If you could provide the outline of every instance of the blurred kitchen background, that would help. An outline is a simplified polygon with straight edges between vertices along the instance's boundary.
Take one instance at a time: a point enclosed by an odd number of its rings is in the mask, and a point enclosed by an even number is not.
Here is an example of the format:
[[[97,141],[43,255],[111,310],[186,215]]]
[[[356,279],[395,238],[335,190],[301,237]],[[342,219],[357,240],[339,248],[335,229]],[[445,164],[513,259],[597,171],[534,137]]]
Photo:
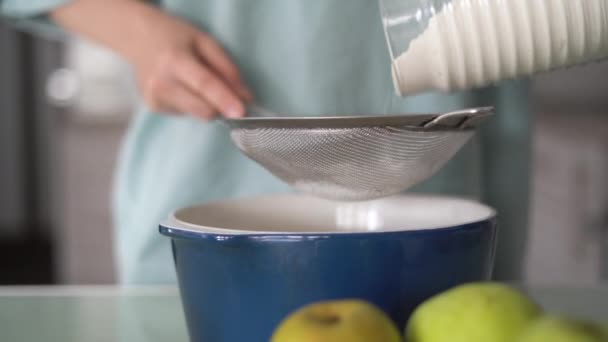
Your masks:
[[[103,49],[82,41],[69,41],[65,44],[37,39],[25,33],[15,31],[0,22],[0,178],[0,284],[106,284],[115,282],[112,254],[112,225],[109,209],[111,182],[117,152],[133,106],[135,92],[128,68],[115,56]],[[533,94],[535,112],[534,163],[531,228],[526,267],[526,281],[537,283],[594,284],[608,280],[608,62],[549,74],[534,79]]]

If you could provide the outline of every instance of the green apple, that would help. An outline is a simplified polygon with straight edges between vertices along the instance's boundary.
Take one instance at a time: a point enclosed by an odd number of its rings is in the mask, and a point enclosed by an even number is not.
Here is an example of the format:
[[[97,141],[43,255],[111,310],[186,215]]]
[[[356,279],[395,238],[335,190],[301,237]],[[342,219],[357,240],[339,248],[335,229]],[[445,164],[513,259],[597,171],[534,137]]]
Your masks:
[[[537,320],[526,329],[516,341],[519,342],[543,342],[547,341],[552,342],[608,342],[608,335],[605,335],[600,326],[593,323],[566,317],[552,316],[546,316]]]
[[[401,342],[401,337],[397,328],[392,321],[383,311],[372,304],[361,300],[351,299],[326,301],[309,304],[292,313],[281,322],[273,334],[270,342]]]
[[[413,342],[511,342],[532,321],[542,313],[541,308],[529,298],[519,291],[504,284],[488,282],[461,285],[431,298],[422,304],[415,310],[406,327],[406,341]]]

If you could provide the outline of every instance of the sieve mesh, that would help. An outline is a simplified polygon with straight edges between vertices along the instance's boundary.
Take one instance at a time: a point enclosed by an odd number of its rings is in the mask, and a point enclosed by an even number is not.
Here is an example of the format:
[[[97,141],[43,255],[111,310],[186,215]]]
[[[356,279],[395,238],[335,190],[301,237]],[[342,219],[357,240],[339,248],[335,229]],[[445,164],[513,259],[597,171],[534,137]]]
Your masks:
[[[449,161],[474,134],[473,126],[462,123],[479,115],[471,115],[472,111],[466,111],[470,115],[461,117],[434,115],[409,116],[405,125],[399,125],[395,117],[368,117],[362,121],[345,117],[342,128],[340,119],[310,121],[302,120],[294,122],[287,119],[263,119],[252,124],[231,124],[231,138],[242,152],[297,190],[319,197],[336,200],[352,201],[373,199],[397,194],[430,177]],[[418,118],[418,125],[411,124]]]

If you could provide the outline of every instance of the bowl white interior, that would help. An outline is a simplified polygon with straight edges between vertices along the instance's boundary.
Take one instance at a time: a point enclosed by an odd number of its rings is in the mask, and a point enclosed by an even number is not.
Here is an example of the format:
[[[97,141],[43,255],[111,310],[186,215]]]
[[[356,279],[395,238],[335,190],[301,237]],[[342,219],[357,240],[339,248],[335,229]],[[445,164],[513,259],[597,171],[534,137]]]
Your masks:
[[[295,194],[280,194],[210,203],[204,205],[186,208],[176,211],[166,224],[174,229],[190,231],[226,234],[287,233],[339,233],[420,230],[451,227],[484,220],[495,216],[495,212],[492,208],[472,200],[442,196],[422,195],[404,195],[366,202],[341,203]]]

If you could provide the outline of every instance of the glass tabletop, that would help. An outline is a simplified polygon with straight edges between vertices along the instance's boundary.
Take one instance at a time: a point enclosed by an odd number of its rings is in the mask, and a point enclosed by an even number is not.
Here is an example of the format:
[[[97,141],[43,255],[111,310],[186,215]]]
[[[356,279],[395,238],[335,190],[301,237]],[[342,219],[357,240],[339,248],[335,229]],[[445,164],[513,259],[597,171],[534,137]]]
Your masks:
[[[48,342],[97,341],[111,342],[116,341],[142,342],[169,341],[188,341],[185,322],[177,289],[172,287],[146,287],[134,288],[112,287],[0,287],[0,341],[44,341]],[[542,287],[536,286],[524,288],[528,293],[549,311],[604,322],[608,322],[608,287],[571,288],[559,287]]]
[[[0,341],[29,341],[65,342],[100,341],[106,342],[120,341],[139,342],[172,341],[176,342],[188,340],[184,317],[177,289],[171,288],[70,287],[46,288],[0,288]]]

